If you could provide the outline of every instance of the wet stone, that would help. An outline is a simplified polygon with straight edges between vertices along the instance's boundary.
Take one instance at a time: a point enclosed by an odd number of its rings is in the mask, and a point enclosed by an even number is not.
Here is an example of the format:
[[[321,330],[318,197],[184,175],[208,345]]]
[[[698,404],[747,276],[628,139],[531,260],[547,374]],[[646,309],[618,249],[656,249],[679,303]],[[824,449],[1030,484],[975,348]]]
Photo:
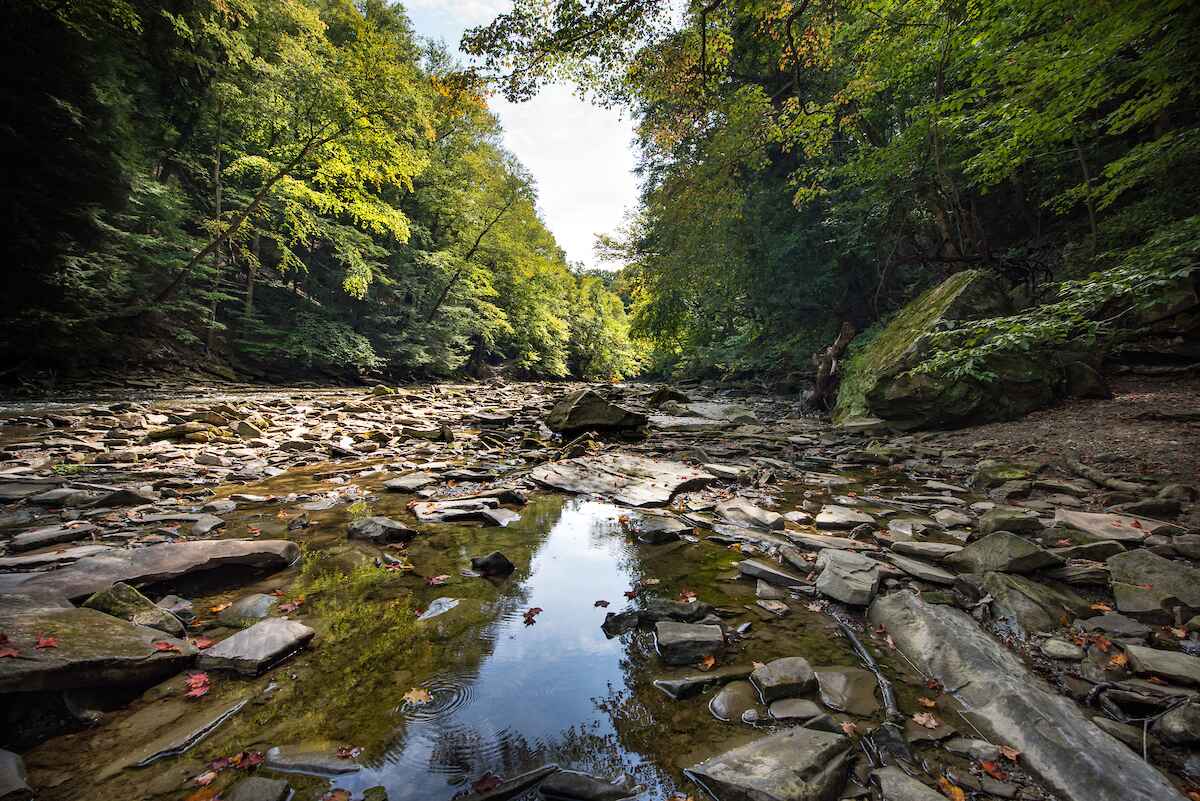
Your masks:
[[[217,615],[219,621],[227,625],[238,627],[250,625],[269,616],[271,611],[278,599],[274,596],[266,594],[258,593],[238,599]]]
[[[746,559],[738,563],[738,569],[741,574],[760,579],[774,585],[785,587],[799,587],[806,586],[807,582],[801,578],[785,571],[766,561],[755,559]]]
[[[609,453],[555,462],[537,467],[529,473],[529,478],[540,484],[573,493],[602,495],[621,504],[638,507],[666,505],[677,491],[709,484],[715,477],[706,472],[697,470],[683,463],[654,459],[640,456]]]
[[[736,498],[715,507],[717,515],[732,525],[770,530],[782,530],[785,525],[785,519],[781,514],[761,508],[741,498]]]
[[[231,636],[201,653],[197,663],[201,669],[225,669],[252,676],[257,675],[291,653],[303,647],[315,634],[314,630],[298,622],[279,618],[267,618]]]
[[[664,679],[654,680],[654,686],[661,690],[674,699],[679,700],[687,698],[699,693],[708,687],[739,679],[745,679],[750,675],[752,668],[739,666],[727,666],[708,671]]]
[[[872,771],[871,776],[871,783],[877,787],[881,801],[946,801],[940,793],[907,774],[900,768],[892,766]]]
[[[870,514],[842,506],[829,504],[823,507],[816,517],[815,524],[818,529],[851,529],[863,524],[874,524],[875,520]]]
[[[716,693],[709,703],[709,709],[712,715],[719,720],[727,722],[740,722],[744,713],[758,708],[760,703],[758,694],[750,683],[746,681],[732,681],[727,684]]]
[[[1153,725],[1152,731],[1160,740],[1170,745],[1189,745],[1200,741],[1200,705],[1193,700],[1169,710],[1158,719]]]
[[[354,760],[337,757],[338,744],[321,742],[271,747],[265,755],[264,765],[267,769],[290,773],[298,773],[322,776],[342,775],[356,772],[361,768]]]
[[[892,564],[907,574],[915,578],[932,583],[947,585],[953,585],[955,581],[955,575],[941,568],[927,562],[893,553],[889,558]]]
[[[384,487],[389,491],[407,493],[411,493],[437,483],[439,479],[436,474],[425,472],[417,472],[386,481]]]
[[[1053,659],[1075,661],[1083,660],[1084,652],[1082,648],[1074,643],[1059,639],[1051,638],[1042,643],[1041,648],[1042,653],[1048,657]]]
[[[1062,565],[1065,560],[1030,541],[1011,533],[998,531],[967,545],[964,549],[945,558],[944,563],[960,571],[977,573],[992,571],[1015,573],[1025,573],[1048,567]]]
[[[858,716],[870,716],[878,710],[879,703],[876,697],[877,682],[873,674],[868,671],[857,668],[823,668],[815,671],[821,701],[826,706],[835,710]]]
[[[1098,631],[1112,636],[1144,640],[1149,636],[1151,630],[1149,626],[1119,613],[1110,612],[1083,620],[1080,624],[1085,631]]]
[[[754,670],[751,676],[751,681],[761,694],[764,703],[770,703],[781,699],[799,696],[812,691],[816,685],[816,677],[808,660],[802,657],[787,657],[774,660]]]
[[[72,525],[59,525],[40,528],[19,534],[12,538],[8,544],[9,552],[20,552],[68,542],[74,542],[85,539],[89,539],[95,532],[99,531],[99,527],[90,523],[81,523]]]
[[[1169,651],[1134,645],[1127,645],[1124,650],[1129,658],[1129,666],[1136,673],[1142,675],[1154,675],[1171,682],[1189,685],[1200,685],[1200,657],[1192,656],[1176,651]]]
[[[1001,756],[999,747],[983,740],[964,738],[955,738],[947,741],[943,744],[944,748],[951,753],[966,757],[976,761],[997,761]]]
[[[722,801],[823,801],[836,798],[845,784],[848,765],[847,757],[851,742],[846,736],[797,727],[767,736],[691,767],[687,772]]]
[[[870,603],[878,589],[880,577],[878,563],[869,557],[854,552],[827,550],[821,552],[817,559],[816,566],[821,572],[815,584],[816,588],[821,594],[850,605],[864,606]]]
[[[704,657],[715,655],[725,643],[720,626],[683,623],[668,621],[660,621],[655,626],[656,647],[663,662],[669,665],[682,665],[699,663]]]
[[[484,509],[479,512],[479,519],[486,525],[504,527],[520,519],[521,515],[514,511],[501,507],[491,509]]]
[[[416,536],[418,532],[405,524],[387,517],[373,516],[352,521],[348,527],[348,537],[355,539],[365,539],[377,544],[384,544],[398,542],[405,542]]]
[[[539,792],[542,797],[554,801],[620,801],[633,798],[636,792],[620,783],[616,783],[585,773],[567,770],[559,770],[549,775],[539,786]]]
[[[909,557],[931,561],[940,561],[954,553],[962,550],[963,546],[945,543],[921,542],[913,542],[897,542],[892,544],[891,548],[894,553]]]
[[[27,780],[27,776],[23,760],[19,755],[7,750],[0,749],[0,801],[28,801],[34,798],[34,794]]]
[[[221,797],[225,801],[285,801],[291,793],[291,788],[287,781],[257,776],[252,776],[239,780],[227,794],[223,793]]]
[[[134,588],[122,582],[118,582],[108,589],[94,594],[83,603],[83,607],[97,610],[129,622],[158,630],[175,637],[183,637],[186,631],[180,620],[171,613],[155,604]]]
[[[417,621],[425,621],[434,618],[455,608],[460,603],[460,599],[441,597],[432,601],[422,614],[418,616]]]
[[[823,714],[822,708],[812,701],[807,699],[793,698],[785,698],[772,702],[769,708],[770,716],[777,720],[790,722],[794,721],[804,723]]]
[[[512,573],[515,569],[514,564],[502,553],[497,550],[485,556],[472,558],[471,563],[472,569],[485,576],[503,576]]]

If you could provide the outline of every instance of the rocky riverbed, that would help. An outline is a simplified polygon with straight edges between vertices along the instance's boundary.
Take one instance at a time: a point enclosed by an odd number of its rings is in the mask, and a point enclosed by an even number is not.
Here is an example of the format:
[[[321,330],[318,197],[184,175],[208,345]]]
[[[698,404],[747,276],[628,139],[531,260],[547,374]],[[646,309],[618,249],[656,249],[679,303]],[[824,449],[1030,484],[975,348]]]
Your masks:
[[[891,433],[868,421],[837,428],[803,414],[795,400],[698,385],[587,387],[502,382],[365,390],[234,391],[197,397],[10,408],[0,434],[0,694],[5,712],[0,798],[295,799],[696,799],[795,801],[1023,798],[1104,801],[1200,797],[1200,545],[1193,484],[1064,459],[1036,461],[930,435]]]

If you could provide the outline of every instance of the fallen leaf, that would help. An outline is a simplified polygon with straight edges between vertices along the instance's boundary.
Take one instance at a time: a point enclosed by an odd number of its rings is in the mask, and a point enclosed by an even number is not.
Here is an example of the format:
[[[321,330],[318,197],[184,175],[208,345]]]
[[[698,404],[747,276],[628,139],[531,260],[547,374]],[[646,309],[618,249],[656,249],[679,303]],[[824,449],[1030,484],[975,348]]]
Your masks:
[[[820,613],[824,611],[824,609],[820,603],[808,603],[805,608],[809,611],[816,613]]]
[[[1162,686],[1168,686],[1169,683],[1157,676],[1151,676],[1147,677],[1147,681],[1154,684]]]
[[[952,801],[966,801],[966,796],[965,791],[955,785],[945,777],[938,778],[938,787],[942,794]]]
[[[1090,604],[1090,609],[1104,613],[1113,612],[1113,606],[1099,602]]]
[[[210,647],[215,644],[214,640],[204,637],[199,637],[191,640],[192,645],[198,649],[202,650]]]
[[[210,607],[209,611],[214,614],[220,613],[231,606],[231,604],[227,602]]]
[[[1021,753],[1020,751],[1010,746],[1001,745],[999,748],[1000,753],[1007,759],[1013,762],[1017,761]]]
[[[1190,790],[1186,793],[1189,800],[1192,801],[1200,801],[1200,791],[1194,790]]]
[[[337,758],[346,760],[355,759],[363,752],[361,747],[342,746],[336,749],[335,754]]]
[[[707,655],[697,664],[697,668],[702,671],[707,671],[712,669],[716,664],[716,658],[711,655]]]
[[[935,700],[925,697],[917,697],[917,703],[922,706],[931,709],[936,708],[937,705]]]
[[[0,658],[14,658],[20,656],[20,651],[14,647],[8,646],[0,646]]]
[[[765,663],[760,662],[756,661],[752,661],[752,669],[755,670],[766,667]]]
[[[286,614],[296,611],[298,608],[304,604],[305,600],[303,596],[298,596],[291,601],[279,604],[277,608],[279,612]]]
[[[35,646],[36,649],[49,649],[58,647],[58,638],[50,635],[38,634]]]
[[[1096,634],[1092,640],[1093,644],[1102,652],[1108,652],[1112,645],[1110,640],[1102,635]]]
[[[1133,519],[1131,523],[1131,526],[1138,529],[1143,529],[1143,527],[1139,520]]]
[[[606,600],[598,600],[594,602],[594,607],[601,608],[606,608],[611,604]]]
[[[443,586],[449,582],[450,576],[445,574],[435,576],[427,577],[425,581],[427,586]]]
[[[1063,538],[1056,541],[1056,545],[1060,547],[1066,547],[1072,545],[1072,540],[1068,538]]]
[[[645,578],[640,581],[640,586],[647,587],[656,586],[661,583],[661,580],[657,578]]]
[[[176,644],[165,641],[155,641],[151,643],[156,652],[171,652],[182,653]]]
[[[193,779],[194,783],[202,787],[210,784],[218,777],[218,772],[210,770],[200,774]]]
[[[264,762],[265,758],[264,754],[259,751],[242,752],[242,759],[239,767],[244,768],[256,767]]]
[[[248,533],[252,536],[258,537],[262,533],[260,528],[256,527],[248,527]]]
[[[1188,633],[1186,628],[1182,627],[1173,627],[1169,630],[1175,637],[1181,639],[1185,639]]]
[[[502,777],[490,772],[485,772],[480,778],[471,783],[471,788],[473,793],[478,794],[488,793],[500,786],[503,782]]]
[[[208,674],[203,672],[197,672],[189,675],[185,681],[188,690],[185,694],[185,697],[196,698],[202,697],[208,693],[210,689],[210,680]]]
[[[322,795],[320,801],[350,801],[351,795],[349,791],[341,788],[335,788]]]
[[[1004,781],[1008,778],[1008,774],[994,761],[981,761],[980,766],[989,776],[999,781]]]
[[[523,617],[525,626],[534,625],[536,616],[544,610],[539,607],[532,607],[524,613]]]
[[[846,736],[856,736],[858,733],[858,727],[853,721],[845,721],[839,725]]]
[[[634,588],[629,590],[624,593],[625,597],[630,600],[636,598],[639,593],[639,588]]]
[[[678,600],[687,603],[692,603],[697,601],[697,593],[690,590],[681,590],[678,596]]]
[[[432,702],[432,695],[427,689],[421,688],[414,688],[403,695],[402,700],[406,703],[416,706],[420,706],[428,704]]]
[[[937,692],[941,693],[943,689],[941,682],[935,678],[928,678],[925,683],[926,688]]]
[[[1147,590],[1152,590],[1154,585],[1145,583],[1143,584],[1135,584],[1134,586],[1140,589]]]
[[[922,712],[913,715],[912,720],[919,725],[928,729],[937,729],[942,725],[941,721],[932,713]]]
[[[1106,664],[1106,669],[1119,669],[1125,667],[1128,663],[1128,657],[1124,652],[1119,652],[1113,654],[1108,660]]]

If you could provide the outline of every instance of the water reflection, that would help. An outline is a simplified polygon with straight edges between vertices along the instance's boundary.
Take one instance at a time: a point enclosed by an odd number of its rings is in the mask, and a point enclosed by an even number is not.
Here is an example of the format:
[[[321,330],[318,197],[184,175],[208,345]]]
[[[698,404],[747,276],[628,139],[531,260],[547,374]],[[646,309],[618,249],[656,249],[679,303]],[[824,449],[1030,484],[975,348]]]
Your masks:
[[[434,699],[432,706],[404,712],[407,726],[401,741],[377,764],[336,783],[353,791],[382,784],[392,800],[449,798],[462,789],[459,785],[488,771],[508,776],[553,760],[565,766],[614,774],[623,771],[644,775],[646,769],[638,755],[621,751],[610,717],[594,702],[625,682],[622,665],[626,645],[619,639],[607,640],[600,627],[605,611],[594,603],[606,599],[618,608],[636,577],[634,547],[621,535],[618,518],[622,511],[613,505],[576,499],[565,504],[556,522],[533,557],[528,575],[497,598],[497,616],[478,636],[492,643],[491,651],[473,673],[456,673],[452,665],[426,685]],[[534,625],[525,625],[523,614],[530,606],[543,608]]]

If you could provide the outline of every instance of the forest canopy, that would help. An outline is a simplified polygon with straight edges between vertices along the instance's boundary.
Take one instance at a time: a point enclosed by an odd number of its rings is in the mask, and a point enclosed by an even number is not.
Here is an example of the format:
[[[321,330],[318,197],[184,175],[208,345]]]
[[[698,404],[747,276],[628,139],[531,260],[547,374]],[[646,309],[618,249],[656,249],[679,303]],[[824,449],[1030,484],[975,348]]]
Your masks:
[[[420,39],[400,5],[377,0],[27,0],[3,5],[8,70],[0,99],[6,122],[0,129],[6,161],[5,313],[0,324],[4,365],[21,370],[128,362],[226,363],[262,376],[435,376],[505,367],[522,374],[611,380],[637,371],[640,362],[621,300],[602,283],[572,267],[538,215],[534,182],[502,144],[498,123],[486,106],[488,88],[462,70],[443,45]]]

